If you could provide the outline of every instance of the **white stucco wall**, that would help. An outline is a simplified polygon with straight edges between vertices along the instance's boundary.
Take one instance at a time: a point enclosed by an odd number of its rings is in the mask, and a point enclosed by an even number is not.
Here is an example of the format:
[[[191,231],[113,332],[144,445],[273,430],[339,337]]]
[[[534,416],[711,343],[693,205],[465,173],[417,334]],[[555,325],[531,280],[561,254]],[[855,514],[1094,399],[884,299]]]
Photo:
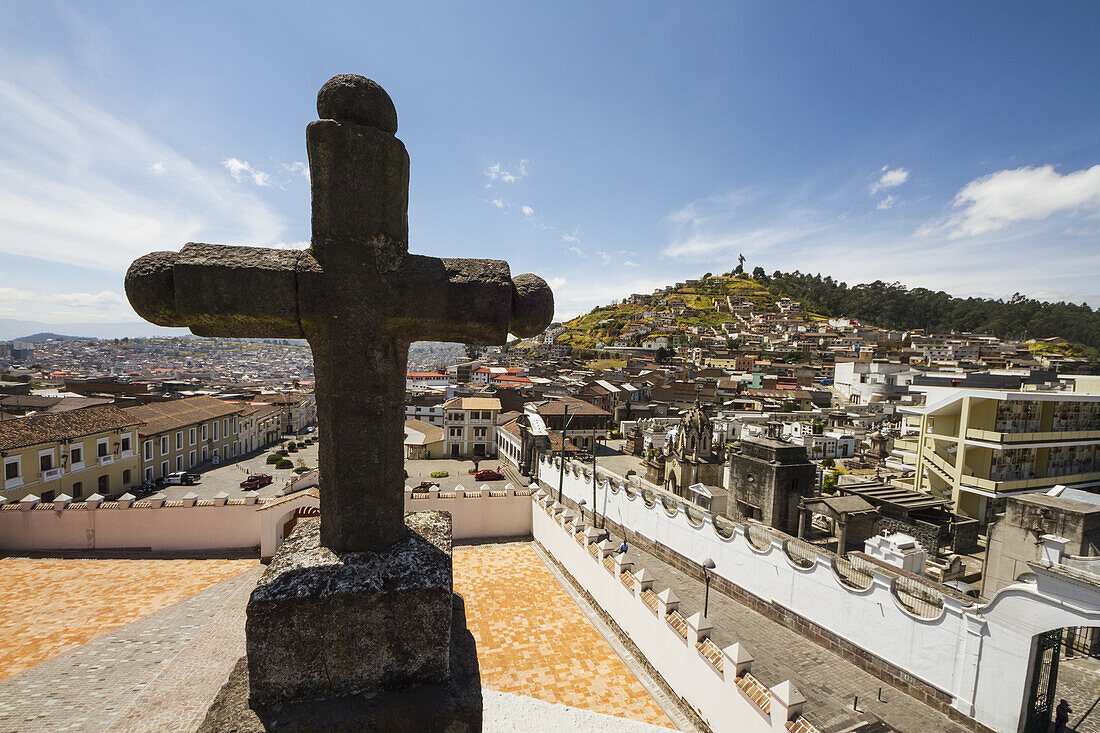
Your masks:
[[[795,565],[784,551],[784,536],[771,536],[769,547],[760,551],[747,541],[745,525],[735,524],[731,538],[722,537],[707,516],[696,527],[680,508],[671,516],[659,500],[650,508],[638,492],[632,499],[621,485],[602,481],[597,490],[597,512],[701,564],[708,557],[716,563],[714,573],[762,599],[788,609],[896,666],[912,677],[947,694],[956,708],[998,731],[1016,731],[1027,690],[1034,634],[1065,626],[1100,626],[1100,598],[1095,585],[1019,584],[1001,592],[985,606],[968,607],[948,595],[938,619],[918,619],[898,602],[891,589],[891,577],[876,571],[870,588],[858,590],[841,583],[827,554],[820,553],[810,569]],[[592,475],[570,464],[566,472],[562,491],[570,500],[592,502]],[[543,486],[556,496],[559,472],[547,460],[538,466],[550,478]],[[1005,705],[1006,700],[1020,701],[1020,708]]]
[[[637,646],[675,692],[686,700],[715,731],[737,733],[766,733],[774,730],[771,718],[757,707],[734,682],[734,675],[718,671],[699,652],[695,646],[670,627],[661,615],[653,612],[636,593],[629,589],[583,546],[574,539],[537,502],[531,501],[533,535],[613,619]],[[775,705],[776,714],[783,715],[785,709]],[[694,613],[696,609],[683,609],[683,615]],[[732,672],[733,665],[727,662],[724,666]]]

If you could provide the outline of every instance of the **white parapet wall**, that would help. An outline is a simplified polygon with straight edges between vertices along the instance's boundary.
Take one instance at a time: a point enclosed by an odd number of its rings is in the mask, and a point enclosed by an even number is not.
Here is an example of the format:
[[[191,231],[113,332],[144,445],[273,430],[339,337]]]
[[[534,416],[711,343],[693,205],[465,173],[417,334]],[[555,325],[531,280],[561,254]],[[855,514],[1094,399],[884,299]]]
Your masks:
[[[0,552],[71,550],[82,551],[111,550],[147,550],[155,552],[175,552],[259,549],[262,557],[270,557],[283,539],[286,530],[296,518],[316,516],[320,505],[316,488],[277,498],[259,500],[253,495],[231,501],[225,495],[203,501],[191,496],[169,502],[158,495],[138,502],[128,498],[117,501],[105,501],[96,495],[78,503],[65,499],[44,503],[33,498],[0,507]],[[508,485],[499,488],[457,489],[451,492],[405,493],[406,511],[442,510],[451,513],[454,541],[530,536],[529,491]]]
[[[720,733],[786,733],[788,721],[805,733],[813,733],[816,729],[800,716],[805,700],[789,681],[768,690],[751,674],[752,655],[742,643],[721,649],[709,639],[711,625],[696,609],[680,609],[678,600],[669,589],[655,588],[644,568],[636,567],[611,544],[594,544],[586,540],[584,521],[548,498],[531,502],[533,537],[554,557],[633,642],[676,694],[690,704],[711,729]]]
[[[1061,582],[1059,573],[1040,574],[1039,583],[1019,583],[1002,590],[986,604],[977,604],[932,583],[868,561],[858,553],[843,559],[756,523],[720,522],[701,511],[601,476],[596,489],[596,512],[695,564],[709,558],[716,564],[713,574],[762,601],[792,613],[854,648],[865,651],[894,668],[899,684],[908,685],[997,731],[1017,731],[1023,714],[1030,682],[1036,634],[1065,627],[1100,625],[1100,595],[1095,584]],[[593,476],[587,467],[567,463],[562,486],[563,496],[573,504],[585,499],[587,512],[593,501]],[[538,467],[546,490],[557,497],[560,459],[542,457]]]

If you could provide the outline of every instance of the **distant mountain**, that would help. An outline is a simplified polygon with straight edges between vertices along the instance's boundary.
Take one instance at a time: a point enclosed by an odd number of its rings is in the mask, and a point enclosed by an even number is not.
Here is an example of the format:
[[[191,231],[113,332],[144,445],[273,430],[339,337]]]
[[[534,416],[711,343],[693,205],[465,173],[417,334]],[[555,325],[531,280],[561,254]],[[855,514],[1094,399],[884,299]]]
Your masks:
[[[12,340],[17,341],[35,343],[49,341],[64,341],[79,340],[85,337],[70,336],[49,332],[41,332],[27,336],[23,336]]]
[[[45,323],[41,322],[0,318],[0,341],[7,341],[24,339],[26,334],[41,335],[67,334],[66,338],[88,338],[109,339],[129,337],[134,338],[158,336],[180,336],[189,334],[188,329],[174,328],[165,328],[144,322]]]

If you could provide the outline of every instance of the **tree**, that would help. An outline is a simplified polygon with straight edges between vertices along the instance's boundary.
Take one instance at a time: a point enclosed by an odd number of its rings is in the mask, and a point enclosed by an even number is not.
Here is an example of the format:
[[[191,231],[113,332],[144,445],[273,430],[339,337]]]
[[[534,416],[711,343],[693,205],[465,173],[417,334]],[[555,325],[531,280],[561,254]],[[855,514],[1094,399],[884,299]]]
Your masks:
[[[670,359],[674,352],[670,349],[665,347],[661,347],[657,349],[656,356],[656,361],[660,363],[666,362]]]
[[[465,354],[467,358],[473,360],[479,358],[483,352],[483,347],[475,344],[464,344]]]
[[[762,282],[768,282],[768,277],[763,267],[757,266],[753,271],[752,275],[753,279]]]

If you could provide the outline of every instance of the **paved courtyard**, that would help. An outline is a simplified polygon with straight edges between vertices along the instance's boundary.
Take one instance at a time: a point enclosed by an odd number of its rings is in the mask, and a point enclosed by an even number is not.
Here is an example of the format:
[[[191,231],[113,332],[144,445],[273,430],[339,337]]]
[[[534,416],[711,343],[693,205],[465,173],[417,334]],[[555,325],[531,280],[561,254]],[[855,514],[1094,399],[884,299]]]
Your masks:
[[[57,559],[2,558],[0,568],[6,581],[0,593],[0,672],[0,733],[43,733],[61,730],[130,733],[195,730],[236,660],[244,653],[244,608],[263,567],[253,560]],[[468,624],[477,641],[483,686],[489,689],[626,720],[595,719],[557,707],[542,710],[506,695],[486,698],[488,730],[506,730],[508,720],[520,714],[542,716],[544,724],[554,720],[584,720],[604,731],[644,730],[644,724],[670,728],[671,721],[545,566],[528,542],[455,548],[455,589],[466,597]]]
[[[257,565],[257,560],[41,559],[0,557],[0,607],[5,611],[0,616],[0,679],[6,678],[172,604]]]
[[[1059,665],[1057,688],[1054,698],[1056,704],[1059,699],[1065,698],[1071,706],[1070,729],[1076,733],[1100,733],[1100,660],[1085,657],[1063,658]]]
[[[455,590],[465,598],[467,622],[477,644],[482,683],[488,689],[530,696],[551,703],[557,703],[671,728],[671,721],[546,568],[529,543],[454,548]]]

